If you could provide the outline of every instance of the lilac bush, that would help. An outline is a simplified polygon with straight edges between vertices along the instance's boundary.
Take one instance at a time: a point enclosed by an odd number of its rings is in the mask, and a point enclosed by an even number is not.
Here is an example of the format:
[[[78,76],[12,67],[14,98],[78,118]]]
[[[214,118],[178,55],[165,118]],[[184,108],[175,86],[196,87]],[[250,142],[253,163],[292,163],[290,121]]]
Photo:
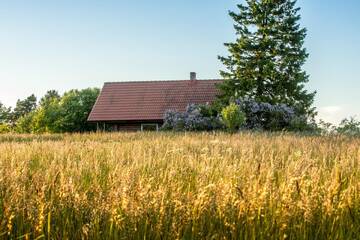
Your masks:
[[[258,102],[250,98],[244,98],[242,99],[237,99],[235,103],[240,106],[242,112],[244,112],[246,116],[246,121],[243,127],[244,129],[276,131],[288,130],[293,131],[313,131],[317,128],[316,124],[312,124],[307,117],[296,113],[295,109],[285,104],[273,104],[262,102]],[[189,104],[185,112],[180,112],[172,110],[168,110],[165,114],[162,130],[185,131],[209,131],[221,129],[224,129],[223,122],[219,114],[213,114],[210,106],[195,104]]]
[[[202,105],[195,104],[191,104],[187,106],[187,107],[185,112],[180,112],[172,110],[168,110],[165,114],[164,119],[164,123],[162,127],[163,130],[186,131],[209,131],[218,129],[223,128],[219,117],[205,116],[202,112]]]
[[[249,98],[243,98],[235,101],[241,108],[246,114],[247,118],[245,128],[250,129],[273,130],[280,130],[287,129],[291,128],[293,122],[300,121],[302,120],[301,116],[297,116],[294,109],[290,107],[285,104],[273,104],[261,102],[258,102],[253,99]]]

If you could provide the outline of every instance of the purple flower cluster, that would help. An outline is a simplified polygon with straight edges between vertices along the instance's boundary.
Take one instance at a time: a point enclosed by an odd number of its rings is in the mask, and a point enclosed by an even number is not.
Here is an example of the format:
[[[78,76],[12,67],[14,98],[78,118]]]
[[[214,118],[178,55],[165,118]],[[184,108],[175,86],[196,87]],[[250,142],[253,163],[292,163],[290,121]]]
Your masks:
[[[293,108],[285,104],[273,104],[261,102],[258,102],[253,99],[249,98],[237,99],[236,102],[246,114],[247,119],[245,127],[249,129],[277,130],[281,130],[289,128],[292,122],[298,117],[295,112]]]
[[[218,129],[222,127],[221,121],[220,121],[219,117],[203,116],[201,109],[201,105],[193,104],[187,105],[186,112],[180,112],[173,110],[168,110],[165,114],[164,119],[164,123],[162,127],[163,130],[186,131],[210,131]]]

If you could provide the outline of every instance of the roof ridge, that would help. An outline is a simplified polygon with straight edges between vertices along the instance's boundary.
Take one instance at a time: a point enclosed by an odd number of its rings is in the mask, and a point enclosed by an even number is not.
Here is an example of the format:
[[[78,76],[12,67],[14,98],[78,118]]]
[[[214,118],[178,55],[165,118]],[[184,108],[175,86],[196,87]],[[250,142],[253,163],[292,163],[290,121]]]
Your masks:
[[[193,81],[189,79],[187,80],[142,80],[124,81],[118,81],[104,82],[104,84],[114,84],[131,83],[144,83],[161,82],[188,82]],[[225,79],[197,79],[194,81],[222,81]]]

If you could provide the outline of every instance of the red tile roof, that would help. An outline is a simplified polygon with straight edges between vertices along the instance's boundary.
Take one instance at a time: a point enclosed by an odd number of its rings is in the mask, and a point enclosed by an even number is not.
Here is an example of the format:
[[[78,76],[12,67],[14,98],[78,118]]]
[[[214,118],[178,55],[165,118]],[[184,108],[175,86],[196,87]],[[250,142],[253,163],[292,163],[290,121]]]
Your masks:
[[[223,80],[184,80],[182,81],[164,81],[130,82],[105,83],[103,88],[89,116],[88,121],[114,121],[137,120],[162,120],[165,112],[170,109],[181,111],[185,111],[187,105],[191,103],[204,104],[213,102],[216,96],[219,92],[215,85]]]

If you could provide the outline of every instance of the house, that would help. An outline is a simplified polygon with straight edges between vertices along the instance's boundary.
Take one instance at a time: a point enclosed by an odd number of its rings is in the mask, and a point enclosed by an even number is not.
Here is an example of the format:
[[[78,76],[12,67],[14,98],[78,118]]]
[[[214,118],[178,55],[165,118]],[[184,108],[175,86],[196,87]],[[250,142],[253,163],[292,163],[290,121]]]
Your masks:
[[[214,101],[219,92],[215,84],[222,83],[222,80],[196,80],[196,73],[190,73],[190,80],[164,81],[121,82],[115,82],[105,83],[101,92],[88,118],[89,122],[97,123],[98,129],[104,129],[115,131],[132,131],[157,130],[162,126],[165,112],[168,110],[185,111],[186,107],[191,103],[200,104],[209,104]]]

